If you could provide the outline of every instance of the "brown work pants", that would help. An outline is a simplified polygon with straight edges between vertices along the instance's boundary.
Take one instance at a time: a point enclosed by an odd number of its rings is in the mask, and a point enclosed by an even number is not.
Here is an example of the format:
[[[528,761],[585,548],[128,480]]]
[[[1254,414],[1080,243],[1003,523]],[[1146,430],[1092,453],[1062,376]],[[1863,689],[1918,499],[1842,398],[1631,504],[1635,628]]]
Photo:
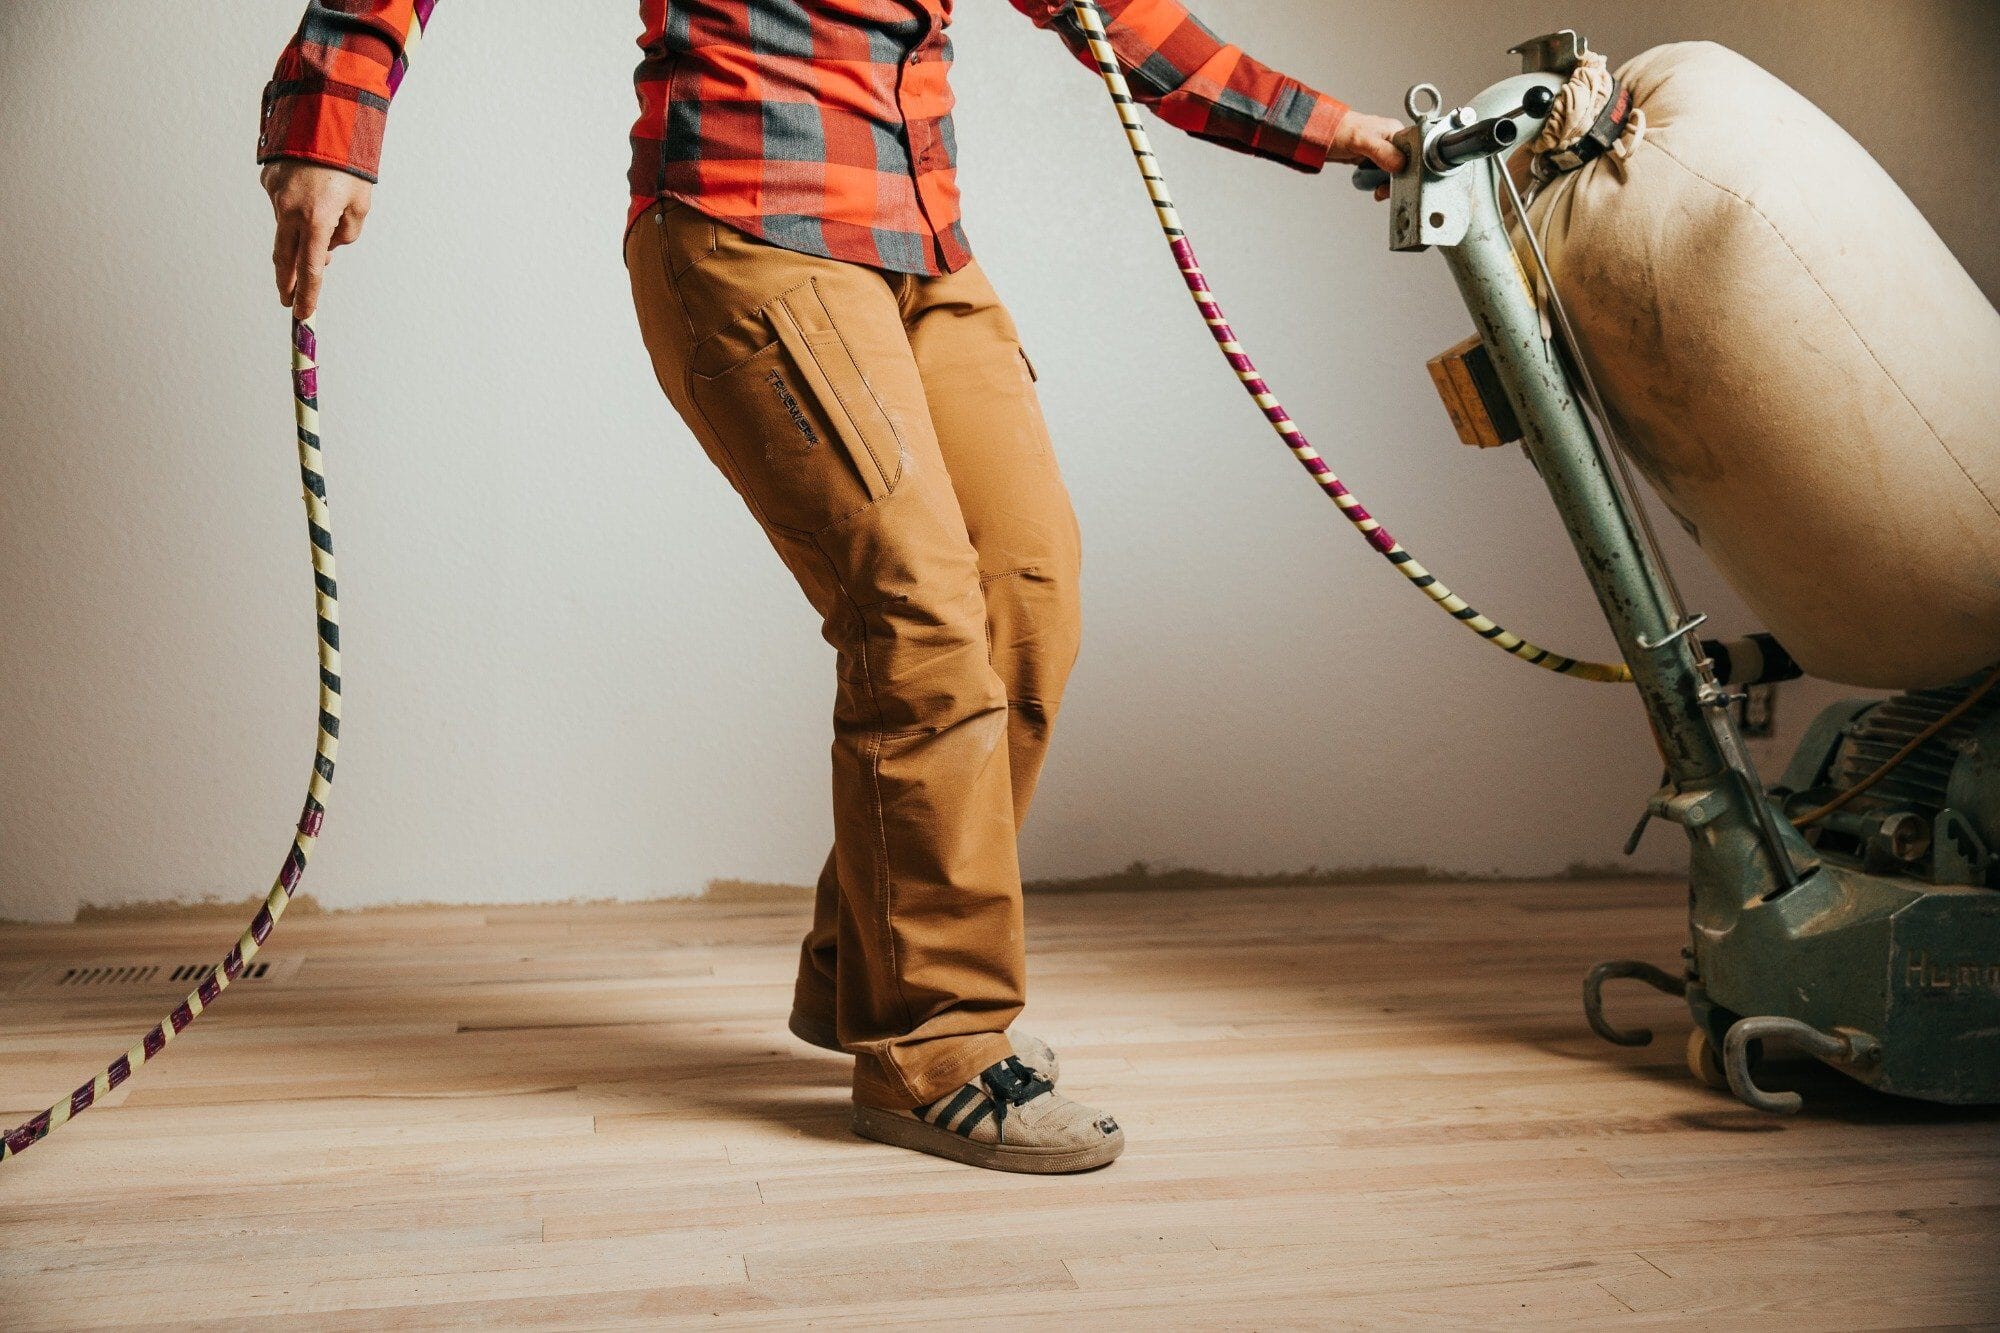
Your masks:
[[[838,659],[831,774],[836,831],[802,954],[791,1025],[800,1032],[829,1032],[855,1057],[854,1096],[866,1105],[899,1109],[931,1102],[1011,1052],[1005,1032],[1025,1001],[1024,941],[1016,833],[1028,808],[1078,641],[1078,534],[1015,326],[977,265],[930,279],[785,251],[753,239],[683,203],[665,202],[642,217],[628,237],[626,259],[642,332],[666,396],[747,504],[816,611]]]

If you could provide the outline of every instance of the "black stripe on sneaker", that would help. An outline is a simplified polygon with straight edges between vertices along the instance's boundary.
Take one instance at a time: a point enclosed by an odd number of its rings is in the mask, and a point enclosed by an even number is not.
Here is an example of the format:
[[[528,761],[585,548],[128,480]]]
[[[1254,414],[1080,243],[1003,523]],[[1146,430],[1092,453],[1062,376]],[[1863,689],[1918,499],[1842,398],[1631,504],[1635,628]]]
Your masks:
[[[928,1120],[929,1114],[944,1098],[940,1098],[935,1101],[912,1108],[911,1113],[921,1120]]]
[[[961,1088],[958,1093],[932,1122],[941,1127],[950,1127],[951,1121],[965,1110],[968,1103],[981,1096],[975,1087],[968,1085]]]
[[[977,1126],[994,1113],[994,1103],[989,1100],[983,1100],[977,1109],[967,1116],[956,1128],[956,1132],[970,1140],[973,1131]]]

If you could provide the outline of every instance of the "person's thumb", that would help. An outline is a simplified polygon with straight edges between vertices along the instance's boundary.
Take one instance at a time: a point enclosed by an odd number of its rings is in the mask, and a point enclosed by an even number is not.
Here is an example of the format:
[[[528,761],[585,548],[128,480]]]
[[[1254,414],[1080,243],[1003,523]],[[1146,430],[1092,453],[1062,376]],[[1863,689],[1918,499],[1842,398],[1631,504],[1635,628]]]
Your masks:
[[[329,250],[350,244],[358,240],[361,234],[366,215],[366,211],[350,205],[343,213],[333,232],[328,244]]]

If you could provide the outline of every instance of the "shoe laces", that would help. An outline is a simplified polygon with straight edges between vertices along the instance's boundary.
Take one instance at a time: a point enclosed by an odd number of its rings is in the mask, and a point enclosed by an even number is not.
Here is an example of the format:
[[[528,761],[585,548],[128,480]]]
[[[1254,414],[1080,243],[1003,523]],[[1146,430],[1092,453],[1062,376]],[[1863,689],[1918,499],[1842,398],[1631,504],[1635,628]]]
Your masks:
[[[1016,1057],[1010,1056],[981,1072],[980,1081],[994,1107],[997,1141],[1004,1143],[1006,1118],[1011,1109],[1025,1104],[1046,1093],[1053,1091],[1053,1084],[1037,1076]]]

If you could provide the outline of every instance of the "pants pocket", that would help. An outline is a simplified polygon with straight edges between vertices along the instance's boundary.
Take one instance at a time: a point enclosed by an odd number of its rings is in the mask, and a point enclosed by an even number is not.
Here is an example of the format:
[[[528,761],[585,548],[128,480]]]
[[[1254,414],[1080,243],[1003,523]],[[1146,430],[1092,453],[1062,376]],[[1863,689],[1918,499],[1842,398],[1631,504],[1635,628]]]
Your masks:
[[[664,241],[663,255],[669,278],[676,282],[718,250],[719,232],[717,223],[682,200],[668,199],[660,204],[654,218],[655,224],[662,228]]]
[[[823,302],[816,281],[810,279],[705,340],[693,352],[690,380],[691,396],[733,464],[746,496],[766,523],[798,532],[818,533],[892,493],[901,477],[903,452],[897,433]]]

